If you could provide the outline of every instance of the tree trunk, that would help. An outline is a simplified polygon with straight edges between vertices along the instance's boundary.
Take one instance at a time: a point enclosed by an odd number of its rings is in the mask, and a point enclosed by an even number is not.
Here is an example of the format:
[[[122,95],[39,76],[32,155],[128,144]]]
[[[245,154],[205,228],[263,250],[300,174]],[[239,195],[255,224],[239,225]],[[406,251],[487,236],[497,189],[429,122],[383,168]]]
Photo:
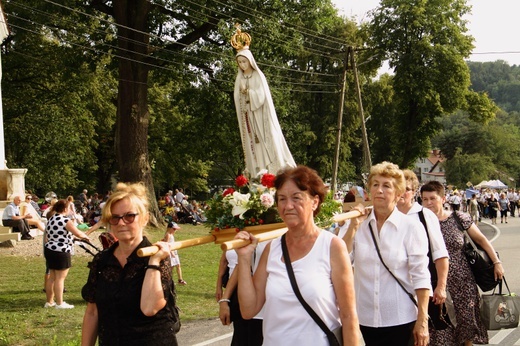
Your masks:
[[[114,16],[115,20],[118,25],[118,45],[120,50],[117,54],[125,58],[119,58],[119,82],[118,93],[115,149],[119,167],[119,177],[122,182],[143,182],[148,190],[150,205],[150,223],[156,225],[162,221],[154,191],[152,174],[148,154],[148,145],[147,141],[150,115],[148,109],[147,99],[149,67],[146,63],[148,52],[149,37],[146,33],[148,32],[148,17],[150,9],[150,2],[143,0],[121,0],[113,2]]]

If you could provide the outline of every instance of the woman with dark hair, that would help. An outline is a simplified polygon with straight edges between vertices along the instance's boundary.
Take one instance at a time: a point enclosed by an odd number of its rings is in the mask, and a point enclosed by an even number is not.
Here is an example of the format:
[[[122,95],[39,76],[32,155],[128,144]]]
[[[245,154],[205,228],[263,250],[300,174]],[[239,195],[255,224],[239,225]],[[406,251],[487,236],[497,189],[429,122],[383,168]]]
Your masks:
[[[366,346],[401,345],[427,346],[429,341],[428,322],[428,305],[431,286],[428,265],[428,241],[424,229],[419,220],[404,214],[397,209],[397,203],[406,190],[406,181],[403,172],[394,163],[384,162],[371,167],[368,182],[373,210],[364,221],[362,216],[352,220],[344,239],[351,254],[351,258],[355,267],[354,279],[361,332]],[[363,206],[359,205],[354,208],[364,212]]]
[[[474,242],[484,249],[494,264],[495,279],[502,279],[504,272],[501,263],[490,242],[473,222],[470,215],[456,211],[452,212],[442,208],[446,198],[444,186],[436,181],[430,181],[421,187],[421,193],[423,200],[423,206],[434,212],[440,222],[440,226],[450,258],[450,262],[447,281],[447,288],[453,300],[456,318],[456,326],[432,332],[431,345],[448,346],[462,345],[469,346],[474,343],[481,344],[488,344],[488,332],[481,321],[479,308],[480,296],[475,280],[463,251],[465,241],[464,232],[468,234]]]
[[[73,247],[73,236],[82,239],[88,240],[88,236],[83,232],[76,228],[73,222],[67,217],[68,205],[67,201],[62,199],[57,201],[52,207],[52,214],[47,223],[45,234],[44,254],[47,266],[50,271],[49,279],[47,280],[45,289],[47,301],[44,306],[45,308],[54,307],[57,309],[70,309],[75,307],[63,301],[64,282],[69,270],[71,266],[71,254]]]
[[[282,170],[277,176],[275,181],[277,209],[288,230],[283,237],[273,240],[265,247],[254,275],[251,277],[251,267],[252,255],[257,246],[258,240],[248,232],[242,231],[237,234],[236,239],[250,240],[252,244],[236,250],[238,257],[238,294],[241,314],[245,319],[254,317],[262,308],[264,345],[278,345],[282,344],[329,345],[327,336],[305,309],[293,291],[287,270],[282,248],[286,246],[297,284],[303,298],[330,330],[334,330],[342,326],[343,345],[359,345],[358,322],[355,304],[353,276],[345,243],[331,233],[322,230],[315,225],[314,218],[318,213],[327,191],[323,182],[314,170],[304,166]]]

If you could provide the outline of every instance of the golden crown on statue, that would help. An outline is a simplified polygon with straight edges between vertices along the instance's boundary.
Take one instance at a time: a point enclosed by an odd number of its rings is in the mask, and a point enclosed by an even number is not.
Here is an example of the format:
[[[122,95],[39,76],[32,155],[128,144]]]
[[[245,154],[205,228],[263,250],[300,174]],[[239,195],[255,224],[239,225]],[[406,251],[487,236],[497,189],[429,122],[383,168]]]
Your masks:
[[[236,29],[236,33],[232,36],[231,41],[231,45],[237,50],[248,49],[251,42],[251,37],[248,33],[244,32],[241,31],[241,28],[239,24],[235,24]]]

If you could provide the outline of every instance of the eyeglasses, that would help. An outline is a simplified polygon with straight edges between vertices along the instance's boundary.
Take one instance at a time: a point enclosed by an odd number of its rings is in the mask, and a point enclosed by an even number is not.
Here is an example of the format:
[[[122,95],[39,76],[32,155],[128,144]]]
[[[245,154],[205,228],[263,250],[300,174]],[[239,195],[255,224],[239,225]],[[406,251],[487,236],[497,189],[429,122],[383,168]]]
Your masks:
[[[32,197],[26,197],[26,199],[32,199]]]
[[[110,225],[117,225],[119,224],[119,220],[123,220],[124,224],[130,224],[134,222],[136,216],[140,214],[137,213],[125,213],[124,215],[120,216],[116,215],[112,215],[108,221]]]

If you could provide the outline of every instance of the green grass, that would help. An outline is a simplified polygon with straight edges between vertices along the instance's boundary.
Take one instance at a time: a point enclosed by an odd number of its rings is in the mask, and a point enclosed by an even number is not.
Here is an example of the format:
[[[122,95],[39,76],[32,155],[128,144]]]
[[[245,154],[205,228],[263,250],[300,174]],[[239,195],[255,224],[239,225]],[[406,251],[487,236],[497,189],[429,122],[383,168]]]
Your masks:
[[[85,284],[88,274],[87,263],[92,257],[73,256],[73,266],[70,270],[65,283],[67,290],[63,298],[68,302],[75,305],[75,309],[67,310],[44,309],[45,295],[42,291],[45,267],[44,256],[30,257],[23,257],[0,255],[0,345],[80,345],[82,319],[86,304],[81,297],[81,288]],[[178,295],[178,305],[181,310],[181,321],[186,321],[211,318],[218,316],[218,307],[214,298],[216,278],[221,251],[219,245],[207,244],[179,250],[184,278],[189,284],[185,286],[176,286]],[[208,229],[202,226],[181,225],[181,229],[176,234],[176,241],[208,235]],[[153,242],[159,240],[164,234],[164,230],[152,229],[147,230],[149,239]],[[172,277],[177,281],[175,270]]]

